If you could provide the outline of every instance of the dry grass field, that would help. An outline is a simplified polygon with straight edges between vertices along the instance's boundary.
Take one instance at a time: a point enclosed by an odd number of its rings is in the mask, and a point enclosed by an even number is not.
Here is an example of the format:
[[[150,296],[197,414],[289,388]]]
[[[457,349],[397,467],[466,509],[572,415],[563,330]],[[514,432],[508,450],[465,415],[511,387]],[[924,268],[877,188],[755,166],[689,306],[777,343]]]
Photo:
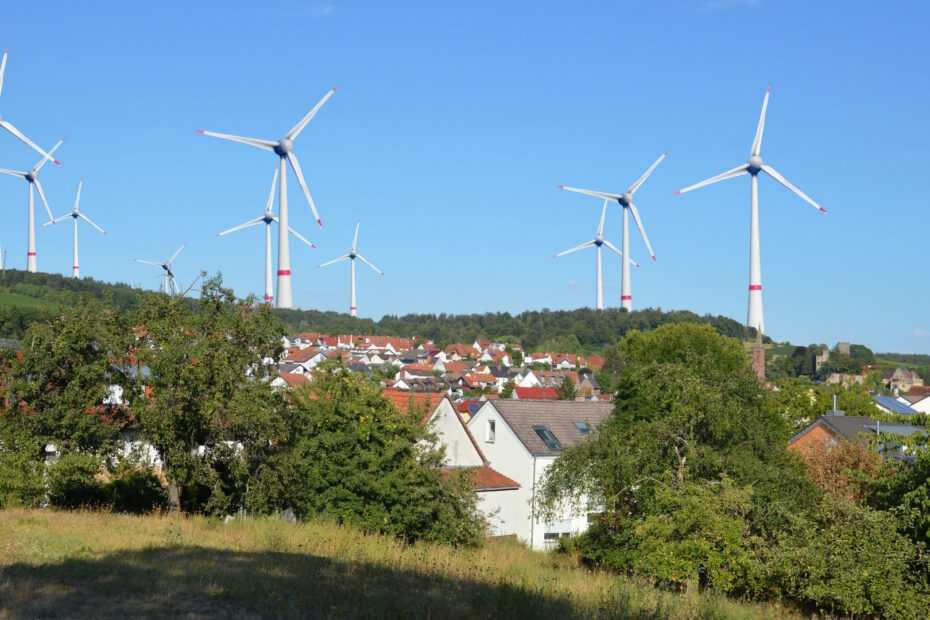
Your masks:
[[[612,575],[584,570],[568,556],[534,553],[511,541],[489,542],[473,550],[427,545],[405,545],[387,537],[363,535],[354,530],[326,523],[289,524],[277,519],[252,519],[227,523],[201,517],[133,516],[86,512],[16,510],[0,510],[0,618],[75,617],[114,618],[163,617],[204,618],[208,617],[531,618],[610,617],[631,618],[792,618],[796,615],[780,607],[742,604],[711,596],[680,597]]]

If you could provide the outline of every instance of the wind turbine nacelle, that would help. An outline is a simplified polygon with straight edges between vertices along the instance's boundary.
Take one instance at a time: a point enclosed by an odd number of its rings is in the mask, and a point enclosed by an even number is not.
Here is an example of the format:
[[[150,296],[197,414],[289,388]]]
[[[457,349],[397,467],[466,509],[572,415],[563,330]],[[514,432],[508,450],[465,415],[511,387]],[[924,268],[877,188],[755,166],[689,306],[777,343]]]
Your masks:
[[[755,175],[762,170],[763,162],[762,157],[755,155],[751,156],[748,162],[748,170],[750,174]]]
[[[620,202],[623,206],[627,206],[633,203],[634,198],[632,193],[626,192],[620,196]]]
[[[277,144],[274,148],[275,153],[281,157],[285,157],[288,153],[292,151],[293,147],[293,142],[288,138],[282,138]]]

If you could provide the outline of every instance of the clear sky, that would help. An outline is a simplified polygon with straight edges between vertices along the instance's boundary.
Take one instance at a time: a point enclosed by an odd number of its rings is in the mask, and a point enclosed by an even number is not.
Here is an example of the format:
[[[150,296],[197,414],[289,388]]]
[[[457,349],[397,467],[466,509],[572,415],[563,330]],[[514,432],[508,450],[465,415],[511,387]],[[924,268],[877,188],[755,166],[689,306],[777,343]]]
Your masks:
[[[317,243],[316,251],[291,241],[294,305],[347,312],[349,275],[345,263],[320,270],[316,265],[347,251],[357,217],[362,219],[358,250],[388,274],[383,278],[358,265],[359,316],[428,312],[457,313],[594,306],[594,251],[553,260],[551,254],[593,238],[602,203],[556,189],[559,183],[622,193],[666,148],[670,154],[636,196],[658,263],[652,264],[641,238],[631,230],[634,308],[659,307],[746,318],[749,251],[749,180],[745,176],[677,197],[674,190],[746,162],[767,83],[772,85],[762,156],[829,211],[823,216],[768,177],[760,177],[761,248],[766,332],[774,338],[800,343],[852,340],[882,351],[930,352],[930,220],[927,197],[930,6],[923,2],[869,3],[756,0],[670,0],[659,2],[323,2],[7,3],[2,12],[0,46],[10,46],[0,114],[47,149],[64,134],[60,170],[48,165],[40,174],[55,216],[70,211],[79,179],[85,179],[81,209],[110,233],[106,239],[86,225],[80,231],[82,275],[154,288],[161,283],[157,269],[133,262],[133,257],[164,260],[183,242],[189,243],[174,268],[187,284],[200,270],[219,271],[238,294],[263,293],[264,232],[258,227],[216,240],[215,233],[261,214],[277,159],[269,152],[197,135],[198,128],[277,140],[337,82],[340,88],[295,143],[324,227],[318,230],[292,173],[289,177],[291,225]],[[26,183],[4,176],[0,180],[0,240],[11,267],[26,267]],[[71,225],[38,230],[39,270],[71,274]],[[0,131],[0,168],[29,169],[37,158],[26,146]],[[619,306],[620,258],[605,253],[605,304]],[[620,209],[608,211],[606,237],[620,243]],[[37,203],[37,223],[47,219]]]

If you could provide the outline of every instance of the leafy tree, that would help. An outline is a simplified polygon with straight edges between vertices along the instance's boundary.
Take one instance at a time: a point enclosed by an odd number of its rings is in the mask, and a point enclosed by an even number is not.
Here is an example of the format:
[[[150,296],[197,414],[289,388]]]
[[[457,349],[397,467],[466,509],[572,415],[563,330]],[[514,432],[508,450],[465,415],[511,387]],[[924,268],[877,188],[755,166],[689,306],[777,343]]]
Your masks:
[[[300,425],[292,460],[297,486],[295,490],[295,508],[301,516],[319,516],[360,527],[368,531],[389,533],[410,541],[419,539],[457,544],[475,544],[484,533],[484,521],[476,511],[476,497],[464,475],[441,475],[442,451],[432,447],[436,438],[413,417],[400,412],[381,394],[380,389],[339,364],[325,363],[318,367],[312,383],[293,392],[294,414]]]
[[[557,395],[557,400],[562,400],[573,401],[578,395],[578,390],[573,380],[569,377],[565,376],[562,381],[556,389]]]
[[[507,399],[511,399],[516,386],[513,379],[508,379],[504,384],[499,394],[500,398]]]
[[[136,351],[138,362],[147,366],[151,373],[147,378],[140,375],[132,407],[143,435],[159,452],[168,479],[172,511],[180,508],[180,490],[186,487],[192,495],[203,493],[188,485],[197,484],[195,473],[206,471],[212,490],[214,511],[227,511],[235,501],[220,499],[243,494],[250,480],[266,469],[264,462],[289,431],[284,399],[273,391],[268,380],[269,365],[281,356],[283,330],[265,305],[257,304],[253,298],[239,302],[218,276],[204,283],[200,298],[193,306],[182,299],[152,293],[144,297],[137,319],[141,336]],[[222,485],[215,477],[225,474]]]

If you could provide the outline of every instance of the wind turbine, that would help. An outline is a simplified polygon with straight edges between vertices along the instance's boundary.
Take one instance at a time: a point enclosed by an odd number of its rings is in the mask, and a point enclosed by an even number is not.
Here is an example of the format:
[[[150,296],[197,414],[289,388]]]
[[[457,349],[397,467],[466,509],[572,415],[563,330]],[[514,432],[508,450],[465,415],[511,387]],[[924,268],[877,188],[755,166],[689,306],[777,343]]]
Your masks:
[[[669,151],[665,151],[623,194],[616,194],[576,188],[559,185],[560,189],[593,196],[618,203],[623,208],[622,231],[622,267],[621,290],[621,306],[629,311],[632,310],[632,304],[630,270],[629,235],[628,212],[631,213],[654,262],[656,258],[646,234],[637,209],[634,203],[634,196],[636,192],[659,164],[667,155]]]
[[[167,294],[178,294],[180,288],[174,276],[171,265],[184,248],[186,244],[182,244],[174,254],[166,262],[159,262],[140,259],[136,258],[135,261],[141,263],[156,266],[162,268],[164,272],[164,292]]]
[[[43,224],[43,226],[47,226],[51,224],[55,224],[68,218],[72,218],[74,223],[73,236],[73,278],[79,278],[78,244],[78,228],[77,226],[79,218],[83,219],[89,224],[105,235],[107,234],[105,231],[92,221],[84,214],[79,212],[79,204],[83,180],[79,185],[74,206],[72,212],[50,221]]]
[[[29,146],[44,157],[52,160],[58,166],[62,165],[51,157],[51,152],[47,153],[38,146],[7,121],[0,115],[0,126]],[[7,61],[8,51],[8,47],[6,47],[3,56],[2,61],[0,61],[0,92],[2,92],[3,80]]]
[[[280,221],[272,212],[272,206],[278,173],[276,168],[264,215],[248,221],[225,231],[217,233],[217,237],[263,223],[266,223],[265,273],[265,291],[264,298],[267,303],[273,301],[272,274],[271,245],[271,223]],[[313,249],[317,247],[291,227],[289,227],[290,233]]]
[[[827,213],[825,209],[793,185],[771,166],[764,164],[760,152],[767,106],[771,90],[769,85],[766,92],[758,125],[748,162],[718,175],[677,191],[677,195],[724,180],[747,174],[751,174],[750,262],[748,314],[747,325],[754,328],[760,333],[764,333],[759,235],[758,208],[758,175],[760,171],[767,174],[823,213]]]
[[[27,261],[27,271],[35,273],[37,269],[35,238],[34,195],[33,186],[35,186],[51,220],[53,217],[46,199],[42,186],[37,177],[39,171],[63,142],[63,137],[51,150],[48,154],[44,154],[43,158],[28,172],[0,169],[0,173],[22,178],[28,182],[28,238]]]
[[[350,316],[354,317],[357,316],[356,309],[355,264],[355,260],[358,259],[378,273],[383,276],[384,272],[379,269],[362,256],[356,252],[356,248],[360,223],[360,219],[357,223],[354,238],[349,253],[319,265],[320,268],[328,266],[346,260],[351,260],[350,293]]]
[[[597,247],[596,292],[596,309],[603,310],[602,283],[602,267],[601,246],[605,245],[620,256],[623,257],[623,253],[603,237],[603,230],[608,203],[605,198],[602,214],[595,238],[592,240],[559,253],[553,255],[554,259],[579,250],[591,247]],[[631,259],[631,261],[638,269],[640,265]]]
[[[281,185],[279,195],[279,234],[277,284],[278,289],[277,308],[292,308],[291,275],[289,261],[289,227],[286,174],[286,161],[289,162],[307,199],[317,223],[322,228],[322,223],[309,191],[296,155],[293,151],[293,143],[304,128],[336,90],[337,84],[279,141],[250,138],[201,130],[196,130],[201,134],[238,142],[273,152],[279,157],[279,166]]]

